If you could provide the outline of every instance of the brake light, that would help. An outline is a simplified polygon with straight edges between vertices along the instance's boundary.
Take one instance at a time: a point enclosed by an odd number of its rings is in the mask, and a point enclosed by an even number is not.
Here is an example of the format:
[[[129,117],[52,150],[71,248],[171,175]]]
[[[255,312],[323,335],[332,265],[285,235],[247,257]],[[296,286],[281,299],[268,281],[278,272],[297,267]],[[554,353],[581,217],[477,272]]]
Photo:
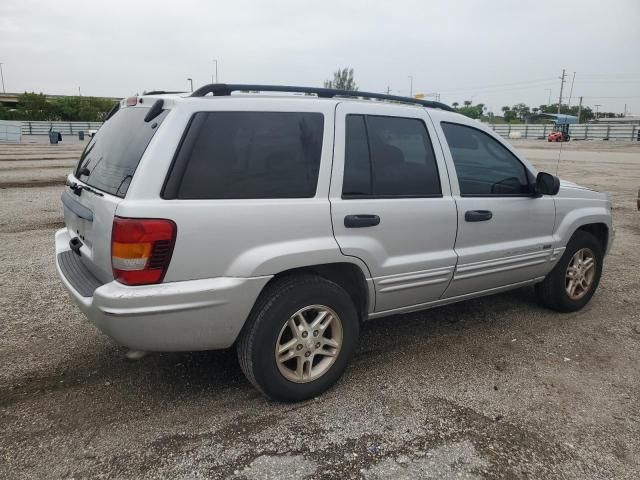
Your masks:
[[[111,250],[113,275],[116,280],[127,285],[142,285],[159,283],[163,280],[171,259],[176,236],[177,228],[173,221],[165,219],[140,219],[115,217],[113,222]]]
[[[127,106],[133,106],[137,105],[138,100],[139,99],[135,96],[131,97],[128,97],[127,100]]]

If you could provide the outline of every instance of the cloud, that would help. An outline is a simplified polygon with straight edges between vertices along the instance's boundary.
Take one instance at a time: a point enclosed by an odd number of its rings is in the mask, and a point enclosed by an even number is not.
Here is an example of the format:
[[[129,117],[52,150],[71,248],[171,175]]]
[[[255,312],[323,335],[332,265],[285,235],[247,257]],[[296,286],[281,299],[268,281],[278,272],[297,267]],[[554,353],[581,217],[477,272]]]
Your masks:
[[[173,2],[131,1],[89,2],[85,1],[43,2],[19,0],[4,0],[0,6],[0,61],[4,62],[5,78],[8,91],[39,91],[73,95],[81,86],[83,94],[121,96],[152,89],[187,89],[187,77],[193,78],[196,86],[211,81],[214,57],[218,60],[220,80],[228,82],[320,85],[339,67],[352,66],[361,89],[409,94],[409,75],[413,76],[414,92],[440,92],[445,102],[472,99],[499,110],[500,106],[523,101],[531,105],[546,103],[550,87],[556,102],[559,89],[559,76],[562,68],[577,72],[574,96],[596,97],[617,96],[626,98],[593,100],[604,108],[621,110],[624,103],[640,106],[640,67],[635,49],[640,42],[640,4],[634,0],[620,0],[613,9],[609,3],[594,0],[517,2],[464,0],[443,2],[407,1],[325,1],[321,3],[297,1]],[[548,81],[491,88],[478,87],[530,81],[536,78]],[[602,82],[594,82],[592,75],[600,73]]]

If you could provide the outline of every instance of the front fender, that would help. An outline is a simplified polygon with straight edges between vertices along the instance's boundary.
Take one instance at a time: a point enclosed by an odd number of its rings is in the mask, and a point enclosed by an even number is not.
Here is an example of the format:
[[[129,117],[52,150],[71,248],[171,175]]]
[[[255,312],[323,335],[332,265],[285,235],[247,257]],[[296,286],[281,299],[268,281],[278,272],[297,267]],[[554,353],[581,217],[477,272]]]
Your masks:
[[[607,228],[608,233],[607,250],[606,254],[610,249],[613,238],[613,231],[611,213],[607,202],[602,202],[602,205],[579,206],[579,203],[584,203],[584,200],[575,199],[571,201],[563,200],[562,205],[557,210],[556,226],[554,234],[554,240],[557,247],[565,247],[577,229],[586,225],[593,224],[604,224]]]

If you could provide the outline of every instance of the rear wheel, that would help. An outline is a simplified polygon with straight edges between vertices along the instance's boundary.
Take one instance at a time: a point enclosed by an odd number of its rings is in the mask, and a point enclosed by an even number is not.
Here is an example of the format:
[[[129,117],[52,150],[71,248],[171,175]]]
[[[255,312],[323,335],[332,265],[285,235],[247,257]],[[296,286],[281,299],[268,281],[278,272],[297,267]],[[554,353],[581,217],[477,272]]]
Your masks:
[[[246,324],[237,346],[241,368],[252,384],[268,397],[281,401],[298,401],[317,396],[331,386],[341,376],[356,348],[359,330],[359,324],[356,309],[349,295],[339,285],[320,277],[309,275],[299,275],[278,280],[263,293],[254,308]]]
[[[584,307],[590,300],[598,286],[602,271],[603,259],[603,252],[599,241],[590,233],[583,231],[577,231],[570,240],[562,257],[552,271],[547,276],[544,281],[536,286],[536,293],[544,305],[555,310],[565,312],[576,311]]]

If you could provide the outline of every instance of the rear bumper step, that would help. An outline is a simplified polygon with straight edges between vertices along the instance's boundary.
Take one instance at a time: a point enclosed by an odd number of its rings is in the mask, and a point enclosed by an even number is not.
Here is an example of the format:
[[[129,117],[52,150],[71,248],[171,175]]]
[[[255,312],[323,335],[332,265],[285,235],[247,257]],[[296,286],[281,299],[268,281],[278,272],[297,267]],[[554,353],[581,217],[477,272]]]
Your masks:
[[[96,289],[103,285],[87,268],[82,262],[81,257],[71,250],[58,253],[57,260],[61,271],[74,289],[83,297],[92,297]]]

